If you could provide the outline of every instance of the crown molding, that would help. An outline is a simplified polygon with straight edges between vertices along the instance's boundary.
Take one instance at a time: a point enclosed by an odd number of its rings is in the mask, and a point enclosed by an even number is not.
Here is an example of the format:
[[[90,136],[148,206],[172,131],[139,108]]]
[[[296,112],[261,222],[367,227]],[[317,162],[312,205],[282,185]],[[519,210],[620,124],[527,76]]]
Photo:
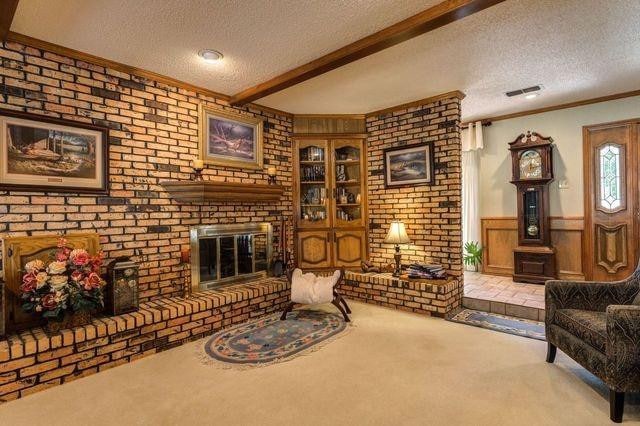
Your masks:
[[[448,92],[436,95],[418,100],[382,109],[370,112],[365,114],[365,117],[369,117],[376,116],[396,111],[413,107],[420,106],[446,99],[456,99],[460,100],[464,99],[466,95],[462,92],[458,90]]]
[[[231,96],[204,88],[170,77],[157,73],[104,58],[60,45],[35,38],[22,34],[10,31],[7,36],[7,41],[17,43],[75,59],[114,70],[179,88],[197,93],[201,95],[223,100],[229,102]],[[293,118],[293,114],[284,111],[254,103],[250,103],[245,106],[256,108],[263,111],[291,118]]]
[[[294,118],[326,118],[347,119],[364,119],[366,114],[294,114]]]
[[[637,96],[640,96],[640,90],[636,90],[632,91],[624,92],[604,96],[577,101],[550,106],[513,113],[490,117],[477,120],[473,120],[474,123],[479,121],[484,124],[487,123],[532,115],[558,110],[571,108],[620,99]],[[467,126],[470,122],[468,120],[460,125],[463,126]]]

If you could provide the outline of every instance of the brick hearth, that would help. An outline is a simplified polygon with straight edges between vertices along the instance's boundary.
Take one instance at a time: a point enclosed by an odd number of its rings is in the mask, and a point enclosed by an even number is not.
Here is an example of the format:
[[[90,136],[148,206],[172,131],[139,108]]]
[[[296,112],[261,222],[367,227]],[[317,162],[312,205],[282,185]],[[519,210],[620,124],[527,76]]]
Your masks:
[[[453,276],[446,280],[406,280],[393,277],[390,273],[362,273],[347,271],[345,275],[345,280],[339,289],[346,298],[396,309],[441,317],[461,305],[462,293],[463,289],[462,282]]]
[[[202,338],[227,326],[281,310],[289,299],[289,286],[285,279],[269,278],[254,282],[230,286],[217,290],[194,294],[187,299],[177,298],[166,298],[142,303],[139,311],[119,316],[98,318],[88,325],[66,330],[48,336],[41,327],[8,336],[8,341],[0,341],[0,402],[13,400],[49,387],[58,385],[165,350]]]

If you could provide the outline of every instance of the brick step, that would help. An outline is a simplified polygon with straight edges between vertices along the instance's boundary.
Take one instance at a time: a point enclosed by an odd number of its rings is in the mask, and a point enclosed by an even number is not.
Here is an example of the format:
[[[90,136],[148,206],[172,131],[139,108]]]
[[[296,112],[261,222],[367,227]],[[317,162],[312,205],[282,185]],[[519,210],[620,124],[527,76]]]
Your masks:
[[[545,317],[545,310],[538,308],[485,299],[475,298],[464,296],[462,304],[465,308],[520,318],[538,321],[544,321]]]

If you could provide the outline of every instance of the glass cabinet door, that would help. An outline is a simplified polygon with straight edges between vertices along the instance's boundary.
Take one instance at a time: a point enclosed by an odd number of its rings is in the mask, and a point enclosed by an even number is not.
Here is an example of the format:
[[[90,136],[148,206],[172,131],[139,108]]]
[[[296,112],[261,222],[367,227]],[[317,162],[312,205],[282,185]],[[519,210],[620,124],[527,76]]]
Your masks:
[[[364,226],[364,219],[363,208],[365,200],[364,181],[366,177],[364,171],[364,158],[361,141],[357,140],[332,140],[332,148],[333,168],[332,172],[333,192],[333,218],[334,226],[339,227]]]
[[[328,199],[330,195],[329,190],[329,179],[327,175],[328,165],[328,140],[303,140],[298,143],[297,156],[297,164],[299,193],[297,219],[298,227],[329,227]]]

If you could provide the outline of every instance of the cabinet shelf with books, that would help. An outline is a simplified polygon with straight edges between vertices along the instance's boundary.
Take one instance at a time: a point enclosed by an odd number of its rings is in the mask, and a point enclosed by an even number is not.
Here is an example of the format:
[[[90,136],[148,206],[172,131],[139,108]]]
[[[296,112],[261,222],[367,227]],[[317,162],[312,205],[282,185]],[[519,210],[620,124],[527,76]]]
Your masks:
[[[309,269],[324,269],[336,267],[355,267],[360,265],[360,260],[366,259],[366,188],[364,184],[366,175],[366,157],[363,138],[324,139],[296,138],[294,149],[294,201],[296,213],[296,235],[298,266]]]

